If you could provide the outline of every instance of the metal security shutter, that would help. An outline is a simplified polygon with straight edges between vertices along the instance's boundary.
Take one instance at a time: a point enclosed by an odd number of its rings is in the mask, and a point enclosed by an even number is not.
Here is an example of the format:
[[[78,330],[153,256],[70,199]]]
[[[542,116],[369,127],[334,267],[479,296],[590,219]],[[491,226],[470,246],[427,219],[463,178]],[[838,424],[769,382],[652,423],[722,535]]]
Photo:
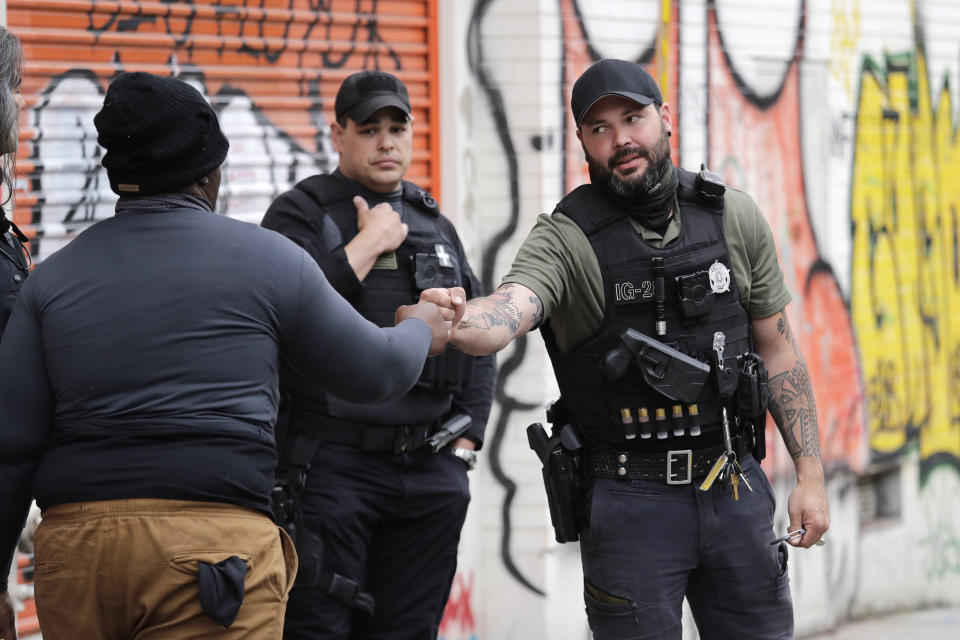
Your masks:
[[[27,102],[18,160],[19,186],[16,202],[16,220],[38,236],[33,251],[43,258],[91,222],[111,215],[115,199],[101,167],[93,120],[110,79],[121,71],[142,71],[177,76],[194,84],[216,106],[231,147],[224,171],[218,210],[238,218],[257,223],[274,197],[305,176],[332,170],[338,162],[329,135],[335,92],[348,74],[367,67],[393,71],[409,86],[415,121],[414,159],[408,177],[430,190],[439,187],[437,89],[436,0],[8,0],[8,25],[23,41],[26,60],[23,92]]]

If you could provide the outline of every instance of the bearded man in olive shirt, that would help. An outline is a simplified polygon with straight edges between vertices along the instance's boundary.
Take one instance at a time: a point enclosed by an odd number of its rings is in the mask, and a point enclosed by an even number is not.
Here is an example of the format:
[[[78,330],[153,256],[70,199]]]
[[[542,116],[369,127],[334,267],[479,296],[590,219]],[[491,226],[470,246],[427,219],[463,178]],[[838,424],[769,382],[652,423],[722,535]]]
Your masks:
[[[698,176],[675,167],[669,157],[672,115],[652,77],[632,61],[604,59],[591,66],[575,83],[571,105],[592,181],[568,194],[549,217],[541,215],[496,293],[466,302],[460,289],[432,289],[422,295],[461,317],[450,343],[471,354],[493,353],[533,328],[541,329],[562,393],[554,408],[555,428],[570,424],[582,447],[574,449],[586,487],[586,506],[578,516],[587,614],[595,639],[681,638],[681,602],[687,597],[702,638],[792,639],[793,617],[787,574],[787,543],[771,544],[775,496],[756,458],[761,457],[765,410],[762,401],[764,363],[769,374],[770,411],[796,466],[797,482],[788,503],[790,531],[805,529],[788,544],[807,548],[818,541],[829,525],[815,407],[809,377],[784,309],[789,300],[769,228],[754,201],[705,172]],[[684,363],[694,384],[671,384],[650,362]]]

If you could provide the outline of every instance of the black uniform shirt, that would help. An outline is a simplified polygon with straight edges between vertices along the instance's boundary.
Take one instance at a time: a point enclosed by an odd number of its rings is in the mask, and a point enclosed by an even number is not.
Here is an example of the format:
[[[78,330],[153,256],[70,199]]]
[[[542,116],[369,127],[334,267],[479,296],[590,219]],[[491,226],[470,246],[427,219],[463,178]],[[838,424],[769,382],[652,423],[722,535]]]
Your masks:
[[[495,356],[474,357],[473,375],[469,385],[455,394],[441,394],[418,386],[404,396],[377,404],[346,402],[332,397],[326,401],[327,410],[333,417],[363,423],[387,425],[425,422],[461,413],[469,414],[473,422],[465,435],[481,447],[486,424],[492,402],[496,373]],[[261,225],[282,233],[307,250],[321,267],[333,286],[349,301],[354,302],[363,286],[347,260],[344,248],[354,237],[345,235],[334,221],[322,215],[311,199],[289,192],[278,197],[267,211]],[[338,169],[332,175],[340,192],[346,196],[361,195],[371,208],[386,201],[406,221],[409,216],[426,215],[404,200],[402,189],[386,194],[380,194],[343,175]],[[450,241],[464,279],[470,280],[474,297],[481,294],[480,286],[467,261],[461,242],[451,222],[440,214],[437,223],[444,238]]]

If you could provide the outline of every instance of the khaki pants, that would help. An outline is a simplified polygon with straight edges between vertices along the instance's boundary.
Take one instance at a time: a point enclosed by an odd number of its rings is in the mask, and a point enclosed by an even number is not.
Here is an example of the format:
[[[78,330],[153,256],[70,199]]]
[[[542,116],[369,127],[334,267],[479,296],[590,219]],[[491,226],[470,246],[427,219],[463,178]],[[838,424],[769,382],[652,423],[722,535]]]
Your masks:
[[[244,508],[225,504],[155,499],[133,499],[59,505],[46,510],[36,534],[35,589],[39,621],[44,640],[88,639],[139,640],[211,638],[236,639],[280,639],[287,598],[296,573],[297,561],[292,542],[266,515]],[[213,621],[201,609],[197,578],[198,562],[217,563],[231,556],[239,556],[247,562],[243,601],[235,621],[227,630]]]

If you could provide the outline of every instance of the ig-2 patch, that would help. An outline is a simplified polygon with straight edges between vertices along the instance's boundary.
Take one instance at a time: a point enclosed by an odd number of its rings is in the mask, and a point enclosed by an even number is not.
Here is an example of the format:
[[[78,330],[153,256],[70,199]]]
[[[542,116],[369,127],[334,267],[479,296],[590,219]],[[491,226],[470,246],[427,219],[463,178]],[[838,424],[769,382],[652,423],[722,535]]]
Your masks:
[[[655,289],[654,282],[650,280],[632,281],[634,280],[617,280],[613,282],[614,305],[625,305],[641,303],[654,298],[655,294]]]

